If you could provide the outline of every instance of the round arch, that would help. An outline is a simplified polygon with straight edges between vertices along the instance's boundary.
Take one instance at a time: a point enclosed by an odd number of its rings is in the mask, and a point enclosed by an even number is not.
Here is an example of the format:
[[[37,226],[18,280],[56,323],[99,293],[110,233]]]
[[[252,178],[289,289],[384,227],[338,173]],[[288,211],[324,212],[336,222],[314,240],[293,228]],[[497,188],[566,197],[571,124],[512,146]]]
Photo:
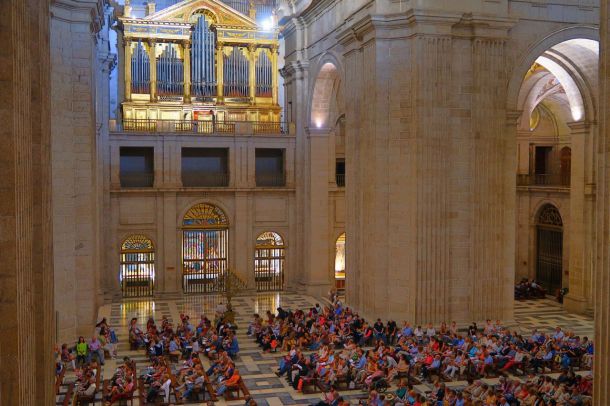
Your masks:
[[[182,234],[182,284],[184,293],[196,293],[223,292],[226,288],[226,279],[228,275],[229,239],[229,222],[224,210],[218,206],[204,201],[190,206],[182,216],[181,222]]]
[[[342,232],[336,237],[335,242],[335,254],[334,269],[335,287],[338,291],[341,290],[341,291],[345,289],[346,271],[346,233]]]
[[[254,270],[256,287],[258,292],[269,291],[278,291],[283,290],[284,285],[285,251],[286,246],[284,238],[278,233],[274,231],[266,231],[259,234],[256,239],[254,262]]]
[[[141,297],[152,296],[154,292],[155,268],[155,247],[153,241],[145,235],[140,233],[128,235],[122,240],[120,248],[119,282],[123,297]]]
[[[545,289],[548,294],[556,295],[558,290],[563,287],[563,242],[564,222],[558,207],[550,203],[540,205],[536,213],[536,279],[541,286]]]
[[[549,34],[539,41],[533,44],[521,56],[518,62],[513,70],[508,84],[507,97],[507,111],[519,111],[519,95],[524,78],[531,67],[541,55],[555,46],[570,40],[583,39],[599,41],[599,30],[591,26],[582,25],[562,28]],[[593,112],[586,109],[585,114],[589,117]]]
[[[337,102],[341,104],[343,77],[343,69],[341,64],[339,58],[332,53],[328,52],[321,57],[314,70],[315,74],[315,79],[310,86],[308,111],[309,123],[310,127],[315,128],[329,128],[335,121],[333,117],[330,117],[333,96],[338,97]],[[337,116],[341,115],[343,111],[339,111]],[[338,106],[338,110],[342,110],[342,106]]]

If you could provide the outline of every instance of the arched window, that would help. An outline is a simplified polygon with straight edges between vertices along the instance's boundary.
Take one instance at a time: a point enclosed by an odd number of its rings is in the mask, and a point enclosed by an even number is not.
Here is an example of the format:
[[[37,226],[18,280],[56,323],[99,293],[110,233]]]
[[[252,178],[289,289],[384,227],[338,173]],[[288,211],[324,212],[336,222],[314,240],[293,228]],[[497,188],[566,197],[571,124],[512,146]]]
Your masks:
[[[536,279],[549,294],[555,295],[558,289],[562,288],[563,258],[563,222],[560,214],[557,208],[550,204],[546,204],[540,211],[537,220],[537,250],[536,273]]]
[[[345,248],[346,236],[344,232],[336,239],[335,254],[335,272],[336,290],[345,290]]]
[[[225,281],[228,269],[228,230],[229,224],[225,213],[217,206],[201,203],[194,206],[187,212],[182,221],[183,231],[182,259],[183,287],[184,292],[189,293],[220,292],[225,291]]]
[[[258,291],[275,291],[283,289],[284,277],[285,249],[284,241],[280,235],[274,232],[265,232],[257,236],[255,254],[255,280]]]
[[[154,279],[155,275],[154,262],[154,247],[152,241],[143,234],[132,235],[125,239],[121,246],[120,261],[120,270],[119,279],[122,291],[123,297],[134,297],[151,296],[154,292]]]

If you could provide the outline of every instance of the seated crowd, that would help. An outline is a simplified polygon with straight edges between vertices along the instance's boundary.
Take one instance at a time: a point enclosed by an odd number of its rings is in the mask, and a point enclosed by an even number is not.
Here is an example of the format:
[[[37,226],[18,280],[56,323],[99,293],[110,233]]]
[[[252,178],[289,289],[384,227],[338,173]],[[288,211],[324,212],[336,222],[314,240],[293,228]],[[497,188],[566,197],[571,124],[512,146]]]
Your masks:
[[[545,298],[547,293],[545,289],[536,281],[532,279],[531,281],[526,278],[522,278],[520,282],[515,285],[514,294],[516,300],[534,299]]]
[[[331,307],[316,306],[306,311],[298,310],[293,312],[278,308],[277,316],[268,311],[264,319],[255,314],[247,333],[254,337],[265,352],[279,349],[289,352],[281,358],[277,375],[285,377],[297,391],[313,385],[325,392],[339,387],[368,389],[376,398],[368,402],[383,405],[389,400],[376,392],[380,382],[384,381],[384,389],[394,380],[402,382],[402,402],[411,405],[432,404],[422,403],[419,396],[404,397],[410,385],[428,381],[435,385],[436,390],[430,395],[435,405],[506,404],[542,405],[547,404],[581,405],[591,394],[590,380],[575,376],[572,371],[576,368],[587,370],[592,369],[593,343],[586,337],[581,338],[558,327],[553,334],[545,334],[535,330],[527,337],[503,327],[499,321],[489,322],[481,329],[474,322],[464,333],[458,330],[455,322],[448,326],[444,323],[437,329],[430,324],[424,328],[406,323],[400,328],[392,319],[385,324],[379,319],[371,325],[338,301]],[[484,387],[480,378],[529,374],[531,378],[525,385],[507,379],[505,387]],[[457,380],[472,380],[473,385],[461,391],[445,388],[443,382]],[[564,371],[559,379],[547,381],[541,374],[547,371]],[[546,390],[549,385],[556,389],[549,395]],[[545,403],[536,402],[540,397]]]
[[[233,360],[239,353],[239,346],[235,331],[235,327],[226,316],[227,312],[223,305],[219,305],[214,323],[203,314],[197,325],[191,323],[188,315],[181,314],[179,323],[175,329],[170,321],[164,315],[159,326],[151,317],[147,322],[145,331],[140,329],[135,318],[130,321],[129,338],[132,348],[145,348],[151,360],[151,364],[141,376],[147,403],[153,403],[161,395],[165,403],[169,402],[172,390],[178,401],[199,400],[200,394],[205,400],[206,392],[210,400],[223,395],[227,389],[239,385],[241,379]],[[211,367],[205,370],[201,363],[200,354],[211,359]],[[173,366],[171,361],[178,363]]]
[[[69,347],[66,343],[62,344],[60,349],[57,345],[55,351],[56,374],[57,378],[56,387],[58,391],[63,382],[63,378],[67,369],[70,368],[75,374],[76,379],[73,386],[68,392],[72,398],[70,403],[78,404],[82,401],[94,399],[96,394],[101,387],[100,378],[100,366],[104,365],[106,357],[108,356],[114,359],[117,353],[117,346],[118,340],[114,331],[109,327],[105,318],[96,325],[95,332],[90,340],[86,340],[82,335],[73,347]],[[67,405],[68,400],[64,401]]]

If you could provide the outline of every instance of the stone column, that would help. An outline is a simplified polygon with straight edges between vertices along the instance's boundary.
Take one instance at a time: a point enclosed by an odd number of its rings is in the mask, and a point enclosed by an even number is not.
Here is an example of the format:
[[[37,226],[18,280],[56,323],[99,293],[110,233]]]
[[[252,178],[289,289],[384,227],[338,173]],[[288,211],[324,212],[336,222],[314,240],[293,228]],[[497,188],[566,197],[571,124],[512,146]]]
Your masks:
[[[184,86],[183,90],[184,92],[183,97],[185,103],[191,103],[191,42],[189,41],[182,42],[184,62],[183,66],[184,74]]]
[[[272,59],[271,57],[272,67],[272,101],[273,105],[277,105],[279,100],[278,95],[278,58],[279,48],[274,46],[271,50]]]
[[[256,104],[256,65],[257,57],[256,53],[257,49],[253,43],[248,46],[249,60],[249,94],[252,106]]]
[[[125,84],[124,93],[125,101],[131,101],[131,86],[132,76],[131,72],[132,48],[132,40],[124,37],[124,68]]]
[[[150,102],[157,102],[157,76],[156,53],[156,39],[149,39],[148,42],[149,69],[149,75],[150,79],[149,88],[150,98]]]
[[[463,37],[461,15],[445,16],[426,15],[425,19],[410,15],[400,23],[394,19],[391,35],[382,23],[360,21],[356,30],[348,27],[337,36],[344,47],[345,75],[344,86],[346,105],[347,200],[347,302],[365,315],[424,323],[451,320],[464,323],[488,318],[510,320],[513,312],[515,171],[514,158],[514,138],[506,138],[506,32],[509,22],[492,22],[479,34],[477,21],[471,23],[474,36]]]
[[[325,296],[331,287],[331,281],[328,268],[329,262],[329,255],[332,237],[329,225],[329,186],[327,177],[329,132],[329,128],[319,129],[308,128],[306,132],[306,153],[308,157],[306,161],[305,186],[305,214],[304,218],[305,238],[305,270],[302,280],[306,285],[308,293],[315,297]]]
[[[216,58],[217,76],[216,74],[217,80],[217,103],[221,105],[224,101],[224,43],[220,41],[217,41],[216,48]]]
[[[564,299],[564,306],[569,312],[584,313],[587,307],[586,290],[585,282],[589,279],[585,278],[589,248],[586,244],[586,233],[592,231],[586,226],[585,212],[586,208],[585,191],[586,138],[590,136],[590,127],[589,123],[581,121],[568,124],[571,130],[571,163],[570,186],[570,214],[569,237],[569,265],[568,269],[569,275],[568,294]]]
[[[610,29],[610,0],[601,0],[600,5],[600,68],[599,72],[600,90],[600,125],[598,147],[596,218],[596,248],[595,264],[593,274],[595,321],[595,357],[594,362],[595,368],[593,390],[593,403],[597,406],[605,406],[610,404],[610,336],[609,332],[610,320],[610,202]]]
[[[51,219],[50,90],[49,1],[19,0],[0,1],[0,23],[3,40],[0,55],[4,68],[0,74],[0,84],[5,93],[0,109],[3,124],[0,128],[2,143],[0,150],[0,193],[2,197],[0,206],[0,311],[4,318],[0,326],[0,405],[51,405],[55,403],[52,366],[55,329],[53,306],[52,224]]]

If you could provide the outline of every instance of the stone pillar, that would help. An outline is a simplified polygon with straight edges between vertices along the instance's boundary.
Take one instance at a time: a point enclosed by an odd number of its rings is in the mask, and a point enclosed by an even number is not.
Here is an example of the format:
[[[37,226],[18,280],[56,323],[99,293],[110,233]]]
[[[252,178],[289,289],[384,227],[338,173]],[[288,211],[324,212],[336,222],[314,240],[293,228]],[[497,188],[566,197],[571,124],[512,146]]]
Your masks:
[[[247,283],[248,289],[256,289],[253,269],[252,252],[254,248],[252,233],[252,221],[250,217],[251,207],[249,193],[245,192],[235,192],[235,215],[233,224],[229,232],[233,235],[231,243],[237,248],[231,251],[235,254],[230,264],[230,270],[234,272],[239,278]]]
[[[587,289],[585,283],[590,278],[585,278],[590,249],[586,244],[586,233],[593,231],[587,227],[585,215],[586,206],[585,197],[585,190],[586,138],[590,136],[590,124],[582,121],[568,124],[571,130],[570,136],[571,142],[570,204],[569,244],[568,293],[564,299],[564,307],[571,312],[582,313],[586,311],[587,305],[586,293]]]
[[[279,100],[278,95],[278,58],[279,48],[274,46],[271,50],[272,59],[271,57],[272,67],[272,101],[273,105],[277,105]]]
[[[3,39],[0,55],[4,68],[0,76],[0,84],[5,93],[0,112],[3,122],[0,132],[3,146],[0,150],[0,193],[2,198],[0,206],[0,311],[4,318],[0,328],[0,405],[50,405],[55,403],[52,366],[55,335],[53,287],[50,136],[50,88],[49,1],[8,0],[0,2],[0,23]]]
[[[305,270],[301,281],[306,285],[307,292],[314,297],[326,296],[331,286],[331,281],[328,267],[330,250],[332,243],[332,231],[329,226],[329,185],[327,177],[329,153],[329,128],[316,129],[308,128],[306,132],[306,153],[308,157],[306,161],[305,186],[305,214],[304,218],[305,238]]]
[[[183,54],[184,62],[183,66],[184,74],[184,81],[183,90],[184,92],[183,97],[185,103],[191,103],[191,41],[185,41],[182,43],[183,49]]]
[[[125,84],[124,91],[125,101],[131,101],[131,85],[132,77],[131,73],[132,47],[132,40],[128,38],[124,38],[123,45],[124,43],[124,68]],[[151,65],[152,67],[152,60]]]
[[[513,316],[515,171],[514,158],[514,138],[505,138],[507,65],[506,32],[509,22],[492,22],[480,34],[476,29],[478,22],[472,22],[473,37],[463,37],[462,15],[454,15],[451,23],[444,17],[428,15],[424,19],[411,15],[401,23],[393,21],[396,39],[372,19],[339,33],[338,39],[344,46],[346,114],[347,196],[347,302],[365,315],[421,323],[454,320],[463,323],[487,318],[509,320]],[[402,28],[414,31],[407,41],[400,34]]]
[[[216,74],[217,80],[217,103],[221,105],[224,101],[224,43],[220,41],[217,41],[216,48],[216,58],[217,76]]]
[[[610,127],[610,11],[610,0],[601,0],[600,5],[600,67],[599,71],[600,107],[599,113],[600,125],[598,145],[598,152],[596,208],[596,248],[595,264],[593,273],[595,325],[595,357],[594,362],[595,368],[593,390],[593,405],[598,406],[605,406],[610,404],[610,335],[607,330],[610,325],[610,272]]]
[[[256,105],[256,65],[257,57],[256,53],[257,49],[253,43],[248,46],[249,64],[249,95],[252,105]]]
[[[156,53],[156,40],[152,39],[149,39],[148,42],[149,69],[150,70],[149,75],[150,79],[149,88],[150,98],[150,102],[157,102],[157,76]],[[131,75],[130,78],[131,81]]]

